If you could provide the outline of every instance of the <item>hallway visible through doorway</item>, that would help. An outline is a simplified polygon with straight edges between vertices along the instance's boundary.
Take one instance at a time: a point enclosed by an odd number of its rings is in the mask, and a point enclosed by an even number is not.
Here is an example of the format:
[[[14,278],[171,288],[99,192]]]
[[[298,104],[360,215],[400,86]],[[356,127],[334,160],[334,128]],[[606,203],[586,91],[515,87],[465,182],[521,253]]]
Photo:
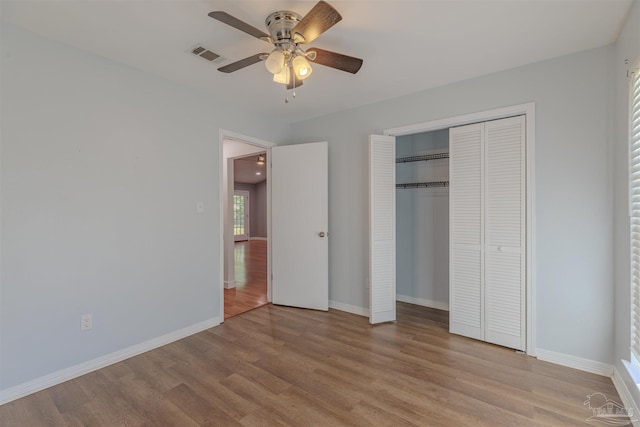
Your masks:
[[[268,303],[267,296],[267,241],[263,240],[249,240],[235,243],[234,247],[235,281],[236,285],[235,288],[224,290],[224,318],[226,319],[264,305]]]

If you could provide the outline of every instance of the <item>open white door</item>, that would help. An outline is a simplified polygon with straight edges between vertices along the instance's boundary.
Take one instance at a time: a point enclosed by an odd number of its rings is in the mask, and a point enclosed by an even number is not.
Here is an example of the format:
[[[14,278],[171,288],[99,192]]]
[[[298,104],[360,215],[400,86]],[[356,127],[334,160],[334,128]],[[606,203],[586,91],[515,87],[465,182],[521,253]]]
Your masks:
[[[396,320],[396,253],[395,188],[395,137],[389,136],[369,135],[369,215],[369,268],[370,322],[372,324],[392,321]]]
[[[272,301],[275,304],[328,311],[328,150],[326,142],[273,147],[271,151],[272,249]]]

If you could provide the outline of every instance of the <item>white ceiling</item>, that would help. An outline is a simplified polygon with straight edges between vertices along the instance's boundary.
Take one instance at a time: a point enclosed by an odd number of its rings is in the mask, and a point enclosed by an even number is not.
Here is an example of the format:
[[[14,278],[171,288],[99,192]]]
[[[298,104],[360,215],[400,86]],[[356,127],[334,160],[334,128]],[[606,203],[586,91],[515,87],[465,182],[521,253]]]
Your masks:
[[[21,26],[31,31],[130,66],[212,94],[220,101],[291,122],[371,103],[486,74],[615,42],[632,0],[500,0],[329,1],[344,16],[342,21],[309,45],[363,58],[365,64],[356,76],[316,64],[313,74],[297,92],[297,98],[284,105],[285,86],[274,83],[261,63],[230,74],[219,73],[216,67],[261,52],[269,52],[270,45],[208,17],[209,12],[221,9],[262,30],[266,16],[276,10],[292,10],[304,15],[316,1],[266,0],[259,1],[175,0],[117,0],[107,1],[85,0],[12,1],[2,0],[2,20]],[[187,52],[196,45],[201,45],[223,56],[228,61],[213,65]]]

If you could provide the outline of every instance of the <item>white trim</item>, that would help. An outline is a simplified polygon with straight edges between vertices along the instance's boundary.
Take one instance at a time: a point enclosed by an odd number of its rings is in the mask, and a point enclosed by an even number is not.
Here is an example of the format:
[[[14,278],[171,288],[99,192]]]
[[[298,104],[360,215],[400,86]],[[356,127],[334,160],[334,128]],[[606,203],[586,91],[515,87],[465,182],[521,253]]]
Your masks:
[[[368,308],[364,308],[357,306],[342,303],[335,301],[329,300],[329,308],[338,310],[358,315],[368,317],[370,312]]]
[[[607,364],[600,362],[582,358],[575,356],[542,349],[537,349],[537,358],[540,360],[549,362],[576,369],[604,376],[611,377],[614,369],[613,365]]]
[[[469,124],[515,116],[524,114],[526,118],[526,152],[527,160],[526,171],[527,205],[527,262],[526,285],[527,304],[526,325],[527,330],[526,345],[526,353],[531,356],[536,356],[537,339],[536,328],[536,242],[535,179],[535,102],[522,104],[441,119],[383,130],[384,135],[400,136],[449,128]]]
[[[227,130],[220,128],[219,131],[220,138],[220,142],[225,139],[249,144],[267,149],[277,145],[276,144],[268,141]]]
[[[638,418],[640,411],[638,406],[632,396],[618,369],[614,366],[613,370],[613,374],[611,378],[615,388],[619,395],[623,405],[627,410],[630,408],[632,409],[636,419],[637,420],[632,423],[634,427],[640,427],[640,418]]]
[[[527,206],[526,215],[527,220],[526,241],[527,262],[526,281],[526,291],[527,305],[526,324],[527,332],[526,336],[527,354],[531,356],[536,356],[537,339],[536,322],[536,302],[537,298],[536,289],[536,222],[535,205],[536,207],[535,168],[535,103],[527,104],[525,116],[526,136],[526,202]]]
[[[428,299],[414,297],[405,295],[397,294],[396,296],[396,300],[402,302],[423,306],[440,310],[449,311],[449,304]]]
[[[535,102],[527,103],[490,110],[463,115],[456,116],[420,123],[402,126],[383,130],[383,135],[401,136],[432,131],[469,124],[510,117],[525,114],[529,114],[535,110]]]
[[[259,241],[268,241],[268,238],[262,237],[250,237],[249,240],[252,241],[256,240]]]
[[[225,193],[224,184],[225,180],[223,176],[224,164],[225,160],[223,150],[223,146],[225,139],[245,143],[266,149],[269,164],[271,154],[270,149],[277,144],[271,142],[248,136],[224,129],[219,128],[218,153],[218,175],[219,185],[218,189],[219,193],[219,248],[220,264],[219,281],[220,315],[223,316],[224,310],[224,293],[225,285],[224,281],[225,253],[224,224],[225,217],[224,206],[222,198]],[[267,166],[267,234],[271,236],[271,168]],[[267,254],[267,300],[271,303],[271,289],[272,283],[271,260],[271,241],[268,241]]]
[[[56,385],[140,354],[176,341],[210,328],[217,326],[221,323],[220,317],[215,317],[207,320],[126,348],[79,364],[35,379],[18,385],[2,391],[0,391],[0,405],[4,404],[28,395]]]
[[[236,287],[236,282],[235,280],[231,280],[229,281],[224,281],[224,289],[231,289]]]

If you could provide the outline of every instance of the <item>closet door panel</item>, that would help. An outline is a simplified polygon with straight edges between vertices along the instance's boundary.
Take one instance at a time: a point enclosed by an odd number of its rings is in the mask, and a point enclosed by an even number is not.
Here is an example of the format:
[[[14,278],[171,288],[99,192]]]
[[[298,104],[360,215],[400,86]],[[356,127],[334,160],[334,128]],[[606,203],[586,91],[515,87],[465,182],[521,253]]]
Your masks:
[[[486,123],[486,137],[485,141],[486,149],[486,189],[485,198],[486,218],[485,241],[487,246],[507,246],[515,248],[521,248],[523,242],[524,200],[524,122],[522,117],[516,117]]]
[[[486,327],[485,340],[492,343],[515,349],[524,350],[523,327],[522,293],[520,288],[522,264],[522,258],[519,252],[489,252],[485,256],[486,267],[485,290],[485,297]]]
[[[525,162],[524,156],[525,126],[524,117],[515,117],[485,123],[485,280],[486,340],[493,343],[517,349],[524,349],[525,327],[524,323],[525,291],[524,284],[525,270],[524,266],[525,220]]]
[[[481,271],[482,265],[482,257],[480,251],[474,248],[463,248],[457,247],[452,250],[450,261],[452,266],[450,274],[451,287],[450,292],[450,332],[477,339],[484,339],[483,331]]]
[[[483,288],[483,204],[483,151],[484,129],[482,123],[450,129],[450,332],[478,339],[484,339]]]
[[[370,320],[371,324],[396,321],[396,224],[395,211],[396,207],[395,194],[395,137],[390,136],[370,135],[369,142],[369,216],[369,241]]]

